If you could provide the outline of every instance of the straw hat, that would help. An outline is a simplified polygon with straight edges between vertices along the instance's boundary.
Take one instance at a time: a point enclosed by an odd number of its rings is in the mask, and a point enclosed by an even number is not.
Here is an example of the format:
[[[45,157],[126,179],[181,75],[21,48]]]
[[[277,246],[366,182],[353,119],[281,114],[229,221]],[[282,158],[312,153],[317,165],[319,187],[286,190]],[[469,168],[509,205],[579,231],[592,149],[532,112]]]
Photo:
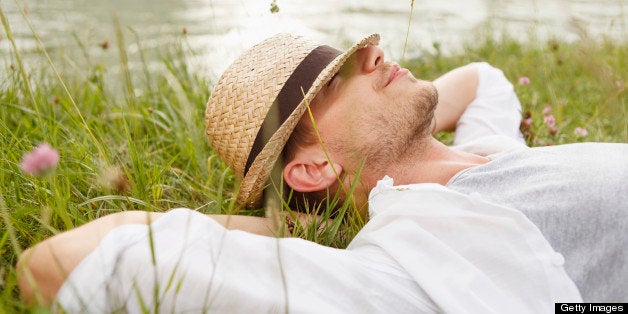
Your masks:
[[[308,105],[324,84],[328,82],[350,56],[358,49],[379,43],[379,34],[373,34],[363,39],[344,52],[325,45],[317,44],[302,37],[288,34],[279,34],[265,40],[243,53],[223,74],[216,85],[208,101],[205,115],[206,133],[214,150],[230,166],[241,181],[237,199],[238,203],[250,206],[260,206],[262,194],[275,163],[280,156],[284,146]]]

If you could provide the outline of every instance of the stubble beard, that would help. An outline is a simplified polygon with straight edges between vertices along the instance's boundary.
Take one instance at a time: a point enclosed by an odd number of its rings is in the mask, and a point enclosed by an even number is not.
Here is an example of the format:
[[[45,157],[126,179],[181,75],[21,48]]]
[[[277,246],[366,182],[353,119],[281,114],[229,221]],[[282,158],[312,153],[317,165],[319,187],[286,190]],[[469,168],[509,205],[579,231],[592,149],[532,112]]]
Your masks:
[[[438,94],[436,88],[431,84],[420,85],[410,97],[398,101],[387,108],[396,108],[394,113],[381,111],[362,122],[369,128],[365,130],[373,130],[364,142],[356,142],[356,139],[337,139],[329,143],[329,149],[344,153],[352,162],[346,164],[340,184],[330,190],[337,192],[342,204],[347,198],[346,191],[348,191],[346,184],[357,184],[354,193],[365,193],[362,198],[366,199],[377,181],[387,174],[390,167],[405,160],[422,151],[425,146],[426,140],[431,134],[431,127],[435,109],[438,102]],[[320,191],[316,196],[319,200],[326,196],[325,191]]]
[[[378,112],[370,122],[372,132],[371,140],[363,143],[357,143],[349,141],[348,145],[343,145],[353,160],[357,160],[356,166],[364,163],[363,174],[377,177],[381,178],[389,167],[402,160],[410,158],[424,147],[425,139],[431,135],[430,129],[438,99],[438,92],[432,84],[422,83],[413,94],[406,98],[397,100],[390,108],[395,108],[394,112],[388,111]]]

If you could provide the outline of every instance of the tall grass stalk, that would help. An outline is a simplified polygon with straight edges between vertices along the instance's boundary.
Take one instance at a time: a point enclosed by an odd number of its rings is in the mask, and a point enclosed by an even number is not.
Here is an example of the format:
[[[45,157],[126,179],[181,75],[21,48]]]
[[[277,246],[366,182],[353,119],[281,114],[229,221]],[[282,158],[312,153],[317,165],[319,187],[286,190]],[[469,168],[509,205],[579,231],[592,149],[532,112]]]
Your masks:
[[[15,42],[11,28],[1,7],[0,8],[0,18],[2,22],[5,33],[10,42],[20,70],[20,74],[22,77],[22,82],[25,94],[35,104],[37,103],[34,98],[31,89],[30,82],[27,75],[20,53]],[[39,116],[40,111],[37,106],[36,109]]]
[[[124,39],[123,31],[116,14],[113,11],[112,18],[114,27],[117,41],[116,41],[118,49],[120,62],[123,81],[126,92],[127,100],[130,107],[135,104],[134,100],[134,96],[135,91],[130,73],[128,56]]]
[[[413,15],[414,7],[414,0],[411,0],[410,6],[410,10],[408,20],[408,24],[406,32],[406,36],[405,38],[400,62],[405,62],[405,54],[407,46],[409,34],[410,32],[411,23]]]

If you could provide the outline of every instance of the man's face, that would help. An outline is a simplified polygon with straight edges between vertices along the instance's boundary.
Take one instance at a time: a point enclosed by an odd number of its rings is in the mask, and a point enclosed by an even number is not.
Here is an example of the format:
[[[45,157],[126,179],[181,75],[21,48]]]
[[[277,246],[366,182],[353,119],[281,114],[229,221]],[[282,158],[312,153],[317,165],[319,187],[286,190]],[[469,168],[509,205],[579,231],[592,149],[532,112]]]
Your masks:
[[[409,146],[428,134],[433,112],[437,102],[437,92],[431,82],[417,80],[408,70],[400,68],[397,64],[384,61],[383,51],[377,46],[369,46],[357,51],[345,64],[336,76],[317,95],[311,105],[313,115],[321,136],[332,158],[343,165],[345,170],[354,171],[364,162],[367,169],[384,171],[387,165],[402,157]],[[374,172],[375,180],[379,179],[384,175]]]

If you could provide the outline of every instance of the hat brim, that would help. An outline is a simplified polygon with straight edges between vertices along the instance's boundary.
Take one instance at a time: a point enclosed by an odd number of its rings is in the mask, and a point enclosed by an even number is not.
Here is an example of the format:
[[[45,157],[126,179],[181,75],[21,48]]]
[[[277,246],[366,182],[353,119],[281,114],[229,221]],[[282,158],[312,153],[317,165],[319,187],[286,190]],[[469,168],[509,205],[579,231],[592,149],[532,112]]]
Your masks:
[[[321,89],[339,70],[351,55],[360,49],[370,45],[379,45],[380,34],[371,34],[358,42],[343,53],[339,55],[322,70],[310,88],[305,94],[304,98],[297,106],[290,116],[278,129],[273,135],[252,163],[249,170],[240,183],[237,201],[240,204],[245,204],[250,207],[256,206],[260,206],[262,201],[263,191],[266,187],[268,179],[272,170],[280,156],[287,141],[312,100]]]

